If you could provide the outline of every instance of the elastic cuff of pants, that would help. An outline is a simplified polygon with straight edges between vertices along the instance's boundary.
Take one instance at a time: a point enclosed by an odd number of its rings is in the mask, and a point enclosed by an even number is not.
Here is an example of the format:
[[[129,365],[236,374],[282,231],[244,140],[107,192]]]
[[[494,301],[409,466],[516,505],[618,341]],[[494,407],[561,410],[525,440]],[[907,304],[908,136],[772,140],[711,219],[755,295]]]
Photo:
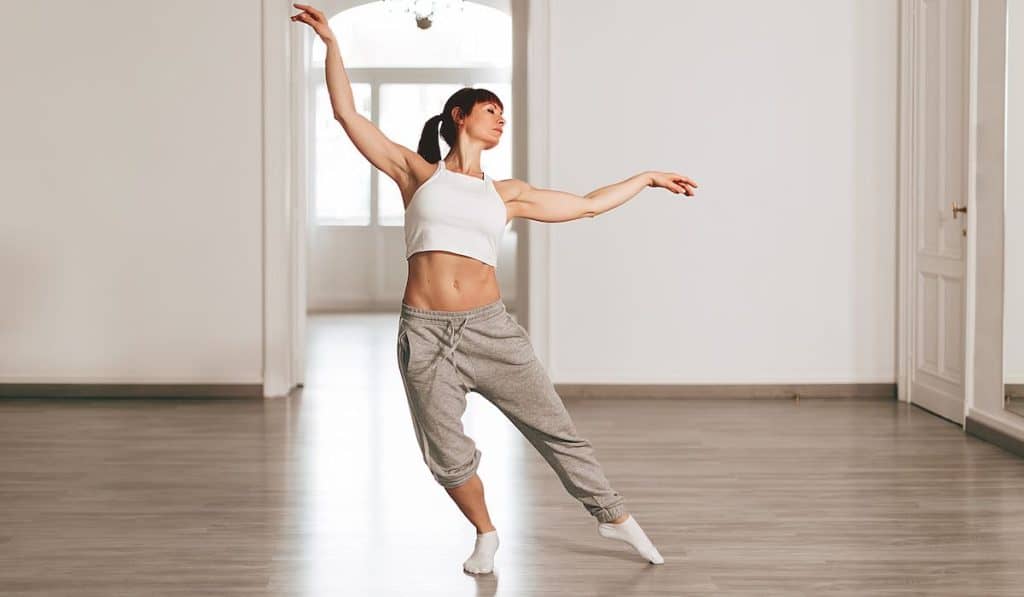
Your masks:
[[[462,476],[455,478],[451,478],[443,480],[441,479],[437,479],[438,483],[443,487],[449,489],[455,488],[467,482],[476,472],[475,469]]]
[[[453,488],[463,484],[469,480],[476,473],[479,466],[481,454],[478,450],[474,455],[473,459],[466,470],[460,475],[453,477],[448,477],[443,479],[435,475],[435,478],[439,484],[446,488]]]
[[[597,512],[595,516],[599,522],[606,523],[623,515],[626,511],[625,504],[621,503],[618,505],[602,509]]]

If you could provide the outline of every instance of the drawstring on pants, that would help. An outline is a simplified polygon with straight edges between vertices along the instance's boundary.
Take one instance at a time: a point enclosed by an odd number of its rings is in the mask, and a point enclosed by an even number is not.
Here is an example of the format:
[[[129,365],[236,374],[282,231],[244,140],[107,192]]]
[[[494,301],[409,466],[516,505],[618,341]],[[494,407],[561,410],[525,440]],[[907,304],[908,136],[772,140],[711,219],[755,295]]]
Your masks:
[[[457,365],[456,360],[456,349],[461,338],[464,330],[469,320],[468,317],[461,320],[457,327],[451,319],[447,320],[446,328],[449,333],[449,345],[441,359],[447,359],[451,356],[451,361],[456,374],[459,378],[460,382],[467,393],[469,392],[468,385],[464,382]],[[440,361],[440,359],[431,364],[431,369],[437,366]]]

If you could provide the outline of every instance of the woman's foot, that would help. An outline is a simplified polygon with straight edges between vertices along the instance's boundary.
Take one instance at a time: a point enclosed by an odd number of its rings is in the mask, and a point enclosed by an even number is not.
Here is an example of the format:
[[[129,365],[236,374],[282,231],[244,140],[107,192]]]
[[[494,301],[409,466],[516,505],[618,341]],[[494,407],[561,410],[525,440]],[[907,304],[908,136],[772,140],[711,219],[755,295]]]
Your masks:
[[[484,574],[493,572],[493,559],[499,543],[496,529],[482,534],[477,533],[474,551],[464,563],[463,568],[466,572],[477,574]]]
[[[653,564],[661,564],[665,561],[639,525],[632,516],[627,514],[622,522],[618,523],[612,522],[598,524],[598,531],[600,535],[607,538],[625,542],[641,555]]]

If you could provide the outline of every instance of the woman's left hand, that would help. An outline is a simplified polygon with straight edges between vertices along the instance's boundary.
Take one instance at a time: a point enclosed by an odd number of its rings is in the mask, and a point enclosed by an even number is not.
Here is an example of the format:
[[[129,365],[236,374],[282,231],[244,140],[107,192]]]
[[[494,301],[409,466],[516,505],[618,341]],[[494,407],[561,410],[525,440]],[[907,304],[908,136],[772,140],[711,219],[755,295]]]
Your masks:
[[[682,193],[688,196],[693,196],[698,185],[691,179],[674,172],[664,172],[652,171],[648,173],[652,179],[648,186],[665,188],[676,193]]]

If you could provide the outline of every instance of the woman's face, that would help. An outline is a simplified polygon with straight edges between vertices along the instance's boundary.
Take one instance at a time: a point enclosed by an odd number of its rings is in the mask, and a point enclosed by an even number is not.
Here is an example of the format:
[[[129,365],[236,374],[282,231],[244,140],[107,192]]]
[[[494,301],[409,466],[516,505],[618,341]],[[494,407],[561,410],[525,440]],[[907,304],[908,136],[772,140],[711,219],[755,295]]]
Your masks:
[[[504,118],[502,108],[493,102],[483,102],[475,105],[470,114],[463,122],[465,132],[472,138],[480,140],[484,145],[486,150],[497,145],[502,135],[506,122]]]

